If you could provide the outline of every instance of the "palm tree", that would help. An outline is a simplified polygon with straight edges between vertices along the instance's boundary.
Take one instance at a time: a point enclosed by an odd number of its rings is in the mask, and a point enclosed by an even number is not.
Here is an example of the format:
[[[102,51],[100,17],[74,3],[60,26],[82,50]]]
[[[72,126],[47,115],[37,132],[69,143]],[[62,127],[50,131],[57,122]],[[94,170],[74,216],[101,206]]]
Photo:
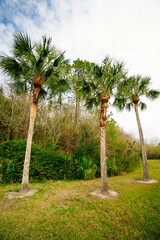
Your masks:
[[[86,101],[86,105],[89,109],[93,107],[93,105],[97,106],[101,105],[100,118],[100,144],[101,178],[101,193],[104,194],[108,194],[108,182],[107,178],[106,157],[106,119],[107,105],[111,96],[113,95],[113,91],[117,83],[120,79],[124,77],[124,64],[121,62],[114,62],[108,57],[106,57],[103,61],[101,65],[86,62],[86,69],[88,70],[89,74],[87,78],[83,78],[79,83],[79,92],[83,93],[84,98],[85,97]]]
[[[43,41],[39,43],[32,44],[31,40],[27,34],[19,33],[15,33],[13,36],[12,55],[14,56],[11,57],[4,54],[0,57],[0,67],[4,73],[8,75],[14,81],[14,85],[19,89],[23,89],[27,90],[30,85],[33,92],[33,96],[30,113],[30,120],[28,134],[26,150],[24,163],[21,192],[29,191],[29,167],[30,163],[31,149],[34,126],[37,110],[40,93],[45,91],[41,88],[43,84],[47,85],[50,87],[56,86],[58,84],[58,80],[59,72],[62,71],[61,65],[65,62],[64,59],[64,54],[59,52],[55,48],[51,43],[52,39],[50,38],[43,37]]]
[[[127,79],[126,79],[120,83],[118,87],[117,96],[115,99],[114,104],[119,110],[123,110],[125,108],[130,111],[133,106],[135,110],[137,122],[139,133],[141,149],[142,154],[143,166],[143,180],[147,181],[151,178],[149,178],[149,173],[147,160],[147,156],[145,146],[144,138],[139,115],[138,108],[139,106],[142,110],[146,109],[147,105],[143,102],[140,99],[141,96],[144,96],[153,100],[157,98],[159,96],[160,92],[156,90],[150,89],[149,90],[149,86],[151,79],[150,77],[143,77],[140,75],[136,75],[138,76],[132,76]]]

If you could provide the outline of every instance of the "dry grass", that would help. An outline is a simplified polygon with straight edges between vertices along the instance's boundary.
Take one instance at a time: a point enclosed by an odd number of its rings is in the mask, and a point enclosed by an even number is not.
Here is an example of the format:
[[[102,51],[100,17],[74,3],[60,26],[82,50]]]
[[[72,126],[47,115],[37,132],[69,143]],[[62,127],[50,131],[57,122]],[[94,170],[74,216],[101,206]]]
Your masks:
[[[44,183],[32,184],[30,185],[32,189],[38,189],[34,196],[22,198],[15,198],[9,199],[4,196],[5,192],[10,191],[14,191],[20,189],[20,184],[0,185],[0,239],[32,239],[36,240],[41,239],[75,239],[73,240],[88,239],[96,240],[105,239],[154,239],[156,240],[160,238],[160,218],[159,214],[160,206],[159,201],[160,197],[160,177],[159,173],[160,167],[160,160],[152,161],[149,162],[150,177],[158,180],[159,182],[154,184],[141,184],[133,181],[142,176],[142,168],[137,169],[135,172],[122,176],[109,178],[109,186],[120,194],[118,199],[100,199],[95,196],[90,195],[89,191],[100,187],[100,179],[84,181],[49,181]]]

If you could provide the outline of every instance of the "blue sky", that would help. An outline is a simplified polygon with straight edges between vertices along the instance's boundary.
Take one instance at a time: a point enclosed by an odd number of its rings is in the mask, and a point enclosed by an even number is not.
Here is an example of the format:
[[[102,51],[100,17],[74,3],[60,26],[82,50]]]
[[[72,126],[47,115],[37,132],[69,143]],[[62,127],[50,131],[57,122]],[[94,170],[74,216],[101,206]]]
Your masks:
[[[130,75],[135,74],[139,74],[152,77],[152,83],[151,87],[160,89],[160,73],[159,69],[160,59],[160,0],[154,0],[94,0],[10,0],[0,0],[0,50],[8,54],[12,41],[12,34],[16,31],[20,31],[27,32],[33,40],[39,40],[44,34],[52,38],[55,45],[61,50],[66,52],[66,57],[72,60],[79,58],[100,63],[107,54],[112,57],[125,62]],[[152,102],[147,101],[148,107],[146,111],[140,113],[145,138],[150,141],[156,140],[160,142],[160,113],[159,100]],[[111,108],[115,119],[124,130],[138,138],[138,132],[134,110],[130,113],[126,112],[120,113]],[[2,84],[4,76],[1,78]]]

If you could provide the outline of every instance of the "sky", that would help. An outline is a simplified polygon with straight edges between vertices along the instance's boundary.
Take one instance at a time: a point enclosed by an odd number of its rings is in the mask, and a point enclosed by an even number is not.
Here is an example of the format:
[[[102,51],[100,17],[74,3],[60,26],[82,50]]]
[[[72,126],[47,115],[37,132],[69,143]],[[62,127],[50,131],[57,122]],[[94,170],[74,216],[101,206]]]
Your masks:
[[[143,76],[150,76],[152,81],[151,88],[160,90],[160,0],[68,0],[0,0],[0,51],[10,55],[10,49],[12,42],[12,36],[14,32],[27,32],[33,41],[40,41],[42,34],[48,37],[52,37],[54,45],[62,51],[66,51],[65,56],[72,61],[78,58],[89,61],[93,61],[100,64],[104,58],[108,55],[113,58],[124,62],[129,76],[139,74]],[[160,99],[153,101],[149,101],[142,98],[147,104],[147,110],[140,112],[140,116],[145,140],[149,143],[156,143],[160,142],[160,109],[159,105]],[[134,109],[130,112],[125,111],[119,112],[111,106],[107,111],[113,113],[113,117],[120,127],[126,132],[137,138],[139,137]],[[4,84],[4,77],[1,73],[0,78],[0,85]]]

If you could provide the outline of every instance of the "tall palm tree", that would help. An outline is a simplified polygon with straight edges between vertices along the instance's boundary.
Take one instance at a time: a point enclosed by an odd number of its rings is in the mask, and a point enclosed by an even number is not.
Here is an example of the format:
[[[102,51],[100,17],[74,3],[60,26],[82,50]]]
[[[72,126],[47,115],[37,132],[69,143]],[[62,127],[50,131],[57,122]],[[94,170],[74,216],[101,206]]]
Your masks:
[[[111,96],[113,95],[113,91],[117,83],[120,79],[124,77],[125,72],[124,71],[124,64],[121,62],[114,62],[108,57],[106,57],[103,61],[101,65],[86,62],[86,69],[87,69],[89,74],[88,74],[87,78],[83,78],[79,83],[79,91],[84,94],[83,95],[86,100],[86,105],[88,108],[92,108],[94,104],[96,106],[101,106],[100,115],[100,151],[101,171],[101,193],[104,194],[108,194],[108,182],[107,178],[106,157],[106,119],[107,105]]]
[[[44,36],[42,42],[32,44],[31,40],[27,34],[19,33],[15,33],[13,36],[12,55],[11,57],[4,54],[0,57],[0,67],[4,73],[8,75],[14,82],[16,87],[23,89],[27,89],[30,85],[33,92],[33,96],[30,113],[30,120],[28,134],[26,150],[24,164],[22,182],[22,186],[21,191],[29,191],[29,170],[31,151],[31,147],[35,121],[37,110],[40,92],[44,92],[41,85],[47,85],[52,88],[58,84],[58,80],[59,72],[63,71],[61,67],[65,61],[64,58],[64,54],[59,52],[51,43],[52,39]]]
[[[138,108],[139,106],[142,110],[146,109],[147,105],[143,102],[140,99],[141,96],[144,96],[153,100],[157,98],[159,96],[160,92],[156,90],[150,89],[149,86],[151,79],[150,77],[143,77],[140,75],[136,75],[138,76],[132,76],[126,79],[120,83],[118,87],[117,96],[115,99],[114,104],[119,110],[123,110],[125,108],[130,111],[132,106],[133,108],[134,106],[136,116],[139,133],[141,149],[142,154],[143,166],[143,180],[147,181],[151,178],[149,178],[149,173],[147,160],[147,156],[145,146],[144,138],[139,115]]]

